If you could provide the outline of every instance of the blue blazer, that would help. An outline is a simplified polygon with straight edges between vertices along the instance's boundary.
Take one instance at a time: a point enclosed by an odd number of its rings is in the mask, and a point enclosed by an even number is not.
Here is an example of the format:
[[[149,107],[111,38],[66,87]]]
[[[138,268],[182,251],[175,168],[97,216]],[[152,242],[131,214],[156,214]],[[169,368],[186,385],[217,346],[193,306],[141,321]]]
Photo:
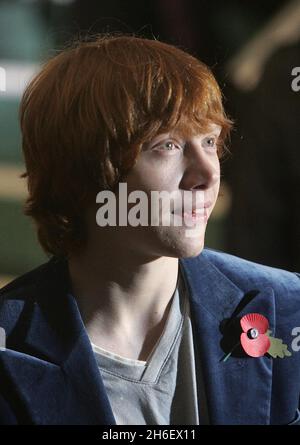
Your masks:
[[[197,357],[203,365],[203,377],[211,424],[300,424],[299,400],[300,390],[300,353],[292,350],[292,329],[300,325],[300,282],[297,274],[253,263],[221,252],[205,249],[198,257],[180,260],[180,267],[189,288],[191,312]],[[53,258],[49,262],[15,280],[0,291],[0,326],[5,329],[7,337],[6,350],[0,351],[0,424],[44,424],[115,425],[115,419],[76,302],[68,293],[69,285],[67,262]],[[273,335],[282,339],[292,353],[290,357],[272,359],[268,355],[258,358],[236,353],[226,361],[221,361],[226,352],[226,335],[233,342],[231,328],[242,315],[253,312],[259,313],[268,318]]]

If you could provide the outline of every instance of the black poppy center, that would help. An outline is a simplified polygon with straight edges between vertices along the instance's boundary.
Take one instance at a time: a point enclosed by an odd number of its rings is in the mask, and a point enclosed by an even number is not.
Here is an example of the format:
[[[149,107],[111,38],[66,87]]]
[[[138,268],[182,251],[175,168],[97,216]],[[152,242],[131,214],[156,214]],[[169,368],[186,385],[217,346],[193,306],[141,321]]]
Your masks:
[[[255,328],[251,328],[253,329],[249,329],[247,333],[247,336],[251,339],[256,339],[259,335],[259,333],[257,329]]]

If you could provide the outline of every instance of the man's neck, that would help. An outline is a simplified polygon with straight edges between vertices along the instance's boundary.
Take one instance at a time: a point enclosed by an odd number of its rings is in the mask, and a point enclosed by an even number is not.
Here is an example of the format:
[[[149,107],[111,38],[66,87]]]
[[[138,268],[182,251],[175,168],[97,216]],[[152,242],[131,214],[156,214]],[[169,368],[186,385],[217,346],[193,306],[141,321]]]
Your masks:
[[[69,259],[69,267],[72,289],[89,336],[94,344],[124,356],[142,360],[146,359],[162,333],[170,309],[172,297],[176,288],[178,273],[178,258],[160,257],[146,261],[145,258],[135,257],[132,253],[126,257],[119,253],[107,252],[96,255],[91,249]]]

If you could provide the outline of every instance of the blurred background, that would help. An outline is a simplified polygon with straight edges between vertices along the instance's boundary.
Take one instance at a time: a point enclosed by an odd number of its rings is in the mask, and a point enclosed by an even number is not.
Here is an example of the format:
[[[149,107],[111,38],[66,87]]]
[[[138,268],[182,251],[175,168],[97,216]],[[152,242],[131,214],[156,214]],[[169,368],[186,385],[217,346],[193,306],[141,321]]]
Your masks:
[[[222,250],[260,263],[300,272],[300,226],[299,209],[300,157],[300,0],[243,0],[95,0],[0,0],[0,287],[13,278],[31,269],[47,259],[37,242],[33,224],[22,212],[27,187],[19,175],[24,171],[18,120],[18,105],[24,87],[38,69],[40,64],[74,38],[96,33],[119,31],[162,40],[180,46],[199,58],[210,66],[218,80],[224,93],[225,108],[236,124],[229,145],[230,153],[222,163],[223,171],[221,193],[207,230],[206,246]]]

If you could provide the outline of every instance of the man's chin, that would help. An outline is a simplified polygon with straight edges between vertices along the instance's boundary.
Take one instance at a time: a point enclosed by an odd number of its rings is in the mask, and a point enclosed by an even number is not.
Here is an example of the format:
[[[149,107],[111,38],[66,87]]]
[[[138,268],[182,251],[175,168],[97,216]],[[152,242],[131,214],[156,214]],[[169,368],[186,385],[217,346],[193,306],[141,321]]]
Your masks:
[[[199,255],[202,251],[204,247],[204,239],[201,237],[196,238],[192,239],[188,239],[176,240],[176,242],[172,243],[171,246],[166,246],[167,250],[171,247],[168,257],[169,256],[180,258],[184,258],[195,257]]]
[[[189,232],[185,229],[181,228],[164,228],[159,227],[154,229],[151,233],[152,237],[148,239],[147,245],[150,252],[152,247],[152,253],[156,255],[177,258],[186,258],[198,256],[202,251],[204,247],[204,243],[205,229],[191,232]]]
[[[198,256],[203,250],[204,246],[204,244],[202,241],[200,244],[200,242],[192,246],[191,245],[181,249],[181,252],[179,252],[178,258],[190,258]]]

